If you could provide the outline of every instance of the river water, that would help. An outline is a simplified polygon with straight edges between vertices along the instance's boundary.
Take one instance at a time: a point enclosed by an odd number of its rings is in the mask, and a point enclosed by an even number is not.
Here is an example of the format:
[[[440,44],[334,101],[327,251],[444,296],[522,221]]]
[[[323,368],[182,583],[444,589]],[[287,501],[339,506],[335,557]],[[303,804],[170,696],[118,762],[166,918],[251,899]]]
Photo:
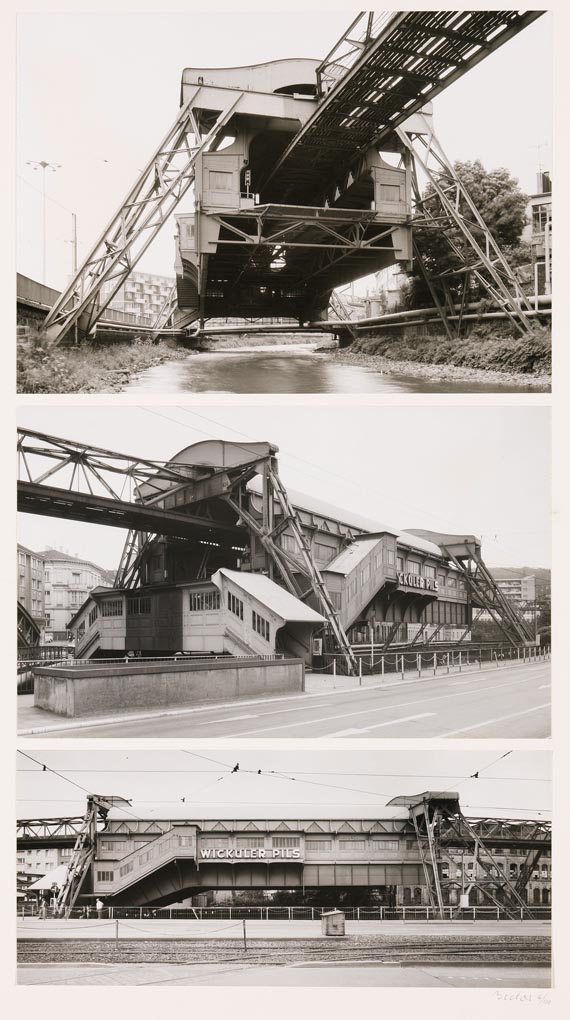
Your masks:
[[[536,392],[536,387],[491,381],[430,379],[409,375],[387,374],[375,368],[344,364],[325,353],[315,353],[315,344],[289,344],[228,349],[192,355],[147,369],[133,377],[125,388],[126,393],[132,391],[162,393],[198,392],[221,393],[342,393],[399,392],[444,393]]]

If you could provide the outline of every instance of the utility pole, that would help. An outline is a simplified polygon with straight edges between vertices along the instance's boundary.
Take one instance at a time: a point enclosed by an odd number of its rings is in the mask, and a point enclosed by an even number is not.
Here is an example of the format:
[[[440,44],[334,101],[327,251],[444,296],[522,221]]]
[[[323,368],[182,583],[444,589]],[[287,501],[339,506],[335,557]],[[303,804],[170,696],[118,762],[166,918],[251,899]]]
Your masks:
[[[46,274],[47,270],[46,247],[46,169],[55,173],[61,166],[61,164],[52,163],[43,160],[39,161],[27,161],[27,165],[31,166],[35,170],[42,170],[42,282],[45,286],[47,283]]]

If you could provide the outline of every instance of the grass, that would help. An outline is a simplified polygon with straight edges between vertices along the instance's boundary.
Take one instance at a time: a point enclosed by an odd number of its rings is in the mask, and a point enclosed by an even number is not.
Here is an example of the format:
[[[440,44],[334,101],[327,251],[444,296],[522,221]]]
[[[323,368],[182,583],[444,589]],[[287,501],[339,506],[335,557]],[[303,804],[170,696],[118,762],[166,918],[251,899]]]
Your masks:
[[[19,343],[17,361],[17,388],[19,393],[66,393],[118,391],[130,375],[167,360],[183,357],[184,352],[172,342],[164,341],[154,345],[147,340],[137,340],[104,345],[84,342],[78,347],[48,347],[44,336],[38,331]]]
[[[469,336],[451,341],[445,336],[426,336],[415,334],[399,337],[364,337],[355,341],[349,349],[356,353],[381,356],[388,360],[417,362],[425,364],[444,365],[504,372],[513,372],[535,375],[549,374],[551,370],[551,343],[550,330],[539,326],[530,337],[511,336],[508,328],[482,324],[471,331]]]

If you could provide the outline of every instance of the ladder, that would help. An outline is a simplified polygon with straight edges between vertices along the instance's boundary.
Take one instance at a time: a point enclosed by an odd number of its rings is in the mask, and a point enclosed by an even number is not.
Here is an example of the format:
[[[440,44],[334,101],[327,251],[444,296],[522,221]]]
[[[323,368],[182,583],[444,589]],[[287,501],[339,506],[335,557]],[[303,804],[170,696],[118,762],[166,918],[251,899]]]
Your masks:
[[[279,476],[273,467],[268,467],[268,477],[283,514],[288,521],[301,555],[302,560],[313,589],[319,600],[324,615],[337,643],[345,658],[349,675],[356,675],[358,671],[358,663],[343,626],[326,588],[321,574],[315,562],[309,545],[303,533],[300,518],[290,501],[286,490]]]

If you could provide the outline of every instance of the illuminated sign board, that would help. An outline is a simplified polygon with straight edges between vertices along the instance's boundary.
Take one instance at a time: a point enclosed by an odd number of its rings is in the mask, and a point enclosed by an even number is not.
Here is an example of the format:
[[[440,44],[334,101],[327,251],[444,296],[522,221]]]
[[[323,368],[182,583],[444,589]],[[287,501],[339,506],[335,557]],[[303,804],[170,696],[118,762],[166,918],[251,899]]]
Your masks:
[[[200,860],[207,860],[291,860],[300,859],[301,853],[300,849],[282,848],[274,848],[270,849],[260,848],[233,848],[221,849],[207,848],[200,850]]]
[[[422,577],[418,575],[410,573],[398,572],[398,584],[403,587],[413,587],[419,589],[438,592],[438,581],[432,578]]]

